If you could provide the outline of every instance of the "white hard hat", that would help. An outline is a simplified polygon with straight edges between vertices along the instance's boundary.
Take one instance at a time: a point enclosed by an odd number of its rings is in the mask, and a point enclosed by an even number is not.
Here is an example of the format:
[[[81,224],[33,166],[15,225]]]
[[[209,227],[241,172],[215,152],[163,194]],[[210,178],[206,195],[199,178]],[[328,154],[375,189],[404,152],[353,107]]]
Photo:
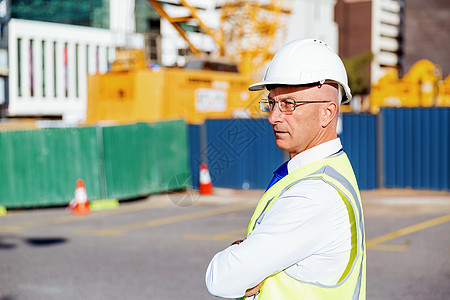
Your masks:
[[[348,84],[348,80],[346,71],[342,61],[333,49],[325,43],[317,39],[299,39],[288,43],[278,50],[271,62],[262,81],[251,85],[247,88],[251,91],[256,91],[265,89],[269,85],[305,85],[318,82],[331,81],[338,83],[344,91],[341,101],[345,103],[349,102],[352,96]]]

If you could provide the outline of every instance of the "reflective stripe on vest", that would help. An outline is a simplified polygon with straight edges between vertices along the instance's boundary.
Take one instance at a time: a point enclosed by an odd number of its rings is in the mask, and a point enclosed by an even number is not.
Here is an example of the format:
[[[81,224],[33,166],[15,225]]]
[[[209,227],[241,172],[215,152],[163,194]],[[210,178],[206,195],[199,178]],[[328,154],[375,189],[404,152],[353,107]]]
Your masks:
[[[347,157],[343,152],[336,156],[327,158],[300,168],[289,174],[269,189],[263,196],[257,206],[249,224],[248,236],[258,223],[262,222],[265,214],[279,197],[295,184],[305,180],[321,180],[329,184],[336,189],[346,205],[349,216],[352,234],[352,249],[349,262],[342,276],[336,285],[330,286],[325,286],[308,282],[302,282],[290,277],[288,271],[282,271],[267,278],[264,282],[259,296],[259,300],[272,299],[350,299],[356,300],[365,298],[365,268],[365,242],[363,216],[359,193],[353,171]]]

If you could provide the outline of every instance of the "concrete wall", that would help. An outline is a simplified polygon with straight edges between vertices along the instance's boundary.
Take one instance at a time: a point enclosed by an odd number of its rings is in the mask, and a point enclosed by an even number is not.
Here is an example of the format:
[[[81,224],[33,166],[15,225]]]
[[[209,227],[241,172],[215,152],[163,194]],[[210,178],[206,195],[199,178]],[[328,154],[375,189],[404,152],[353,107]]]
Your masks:
[[[353,1],[351,2],[342,0],[338,0],[335,7],[335,20],[338,25],[339,23],[339,45],[338,50],[341,57],[346,58],[361,54],[370,51],[371,47],[371,0],[357,1]]]

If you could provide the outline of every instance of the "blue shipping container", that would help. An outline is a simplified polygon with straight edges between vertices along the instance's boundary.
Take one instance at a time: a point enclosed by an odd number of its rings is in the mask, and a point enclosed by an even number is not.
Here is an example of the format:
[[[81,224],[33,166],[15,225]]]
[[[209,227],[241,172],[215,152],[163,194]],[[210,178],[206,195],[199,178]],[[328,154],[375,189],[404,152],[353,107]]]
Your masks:
[[[425,189],[448,190],[450,186],[449,166],[449,148],[450,138],[449,134],[450,120],[450,108],[383,108],[381,112],[382,116],[383,152],[383,182],[385,187]]]
[[[378,165],[377,136],[377,116],[369,114],[354,114],[346,113],[341,115],[342,119],[342,131],[339,136],[343,145],[343,149],[347,154],[350,160],[356,176],[360,190],[368,190],[378,188]]]

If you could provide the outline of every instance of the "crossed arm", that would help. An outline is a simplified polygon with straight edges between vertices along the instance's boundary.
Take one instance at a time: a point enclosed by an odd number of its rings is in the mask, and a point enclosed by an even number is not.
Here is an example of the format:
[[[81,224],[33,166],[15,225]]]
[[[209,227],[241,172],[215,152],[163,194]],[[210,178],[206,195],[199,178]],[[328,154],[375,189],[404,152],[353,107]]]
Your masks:
[[[252,288],[247,289],[244,296],[248,297],[251,296],[252,296],[259,292],[260,289],[264,281],[262,281],[262,282]],[[231,245],[238,245],[246,239],[240,239],[242,240],[238,240],[232,243]]]

